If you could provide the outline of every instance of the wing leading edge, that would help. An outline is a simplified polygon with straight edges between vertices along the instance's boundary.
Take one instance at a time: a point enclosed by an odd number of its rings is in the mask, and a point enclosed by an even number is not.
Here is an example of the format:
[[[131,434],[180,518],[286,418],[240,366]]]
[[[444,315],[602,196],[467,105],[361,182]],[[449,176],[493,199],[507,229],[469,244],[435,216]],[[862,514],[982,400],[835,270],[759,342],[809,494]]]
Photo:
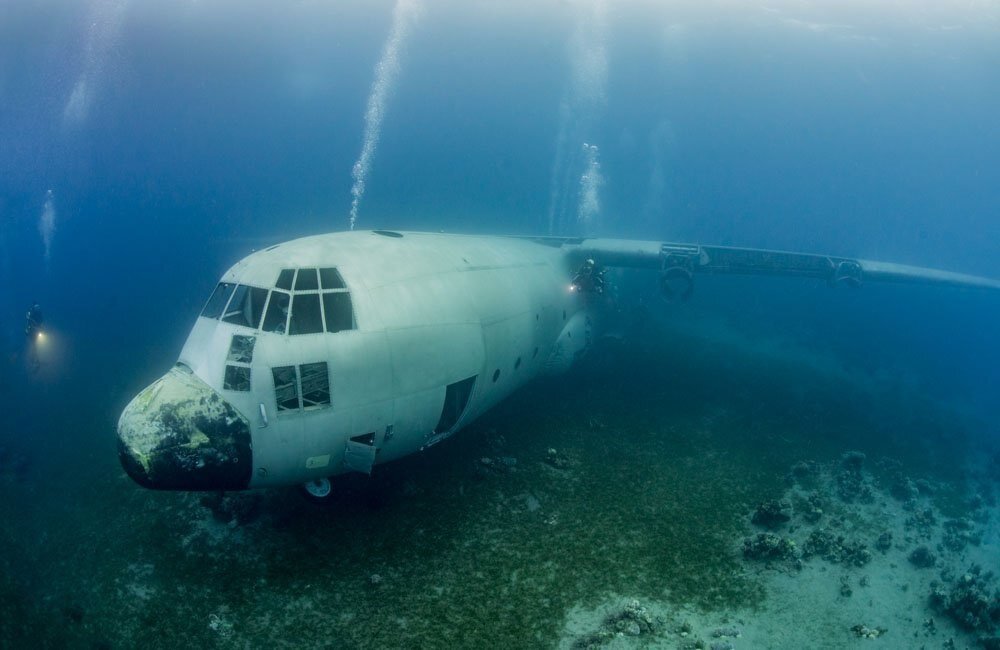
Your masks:
[[[798,276],[822,279],[834,284],[842,283],[855,286],[871,281],[923,283],[1000,290],[1000,281],[961,273],[892,263],[843,257],[748,248],[665,242],[607,239],[568,239],[542,238],[537,241],[566,249],[573,257],[582,260],[590,258],[602,266],[640,268],[660,271],[664,282],[675,280],[690,283],[695,273]]]

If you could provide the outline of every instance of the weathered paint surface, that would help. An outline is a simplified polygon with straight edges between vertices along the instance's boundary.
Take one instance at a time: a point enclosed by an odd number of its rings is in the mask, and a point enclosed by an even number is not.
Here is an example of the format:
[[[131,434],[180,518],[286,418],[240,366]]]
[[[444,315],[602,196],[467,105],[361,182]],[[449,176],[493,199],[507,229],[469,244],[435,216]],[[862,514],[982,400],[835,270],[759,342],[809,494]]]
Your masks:
[[[247,486],[251,469],[251,448],[249,423],[235,408],[191,372],[176,366],[139,394],[125,409],[119,421],[119,450],[123,466],[133,479],[146,486],[167,489],[239,489]]]
[[[923,282],[1000,289],[997,281],[926,269],[820,255],[666,242],[595,239],[537,239],[378,231],[356,231],[308,237],[272,246],[241,259],[223,275],[222,282],[268,293],[262,309],[286,320],[277,329],[210,314],[198,317],[174,369],[139,395],[126,410],[119,425],[121,460],[127,472],[143,486],[173,489],[239,489],[296,484],[349,471],[371,472],[371,467],[419,451],[450,436],[538,375],[567,371],[600,334],[613,297],[577,281],[581,269],[620,266],[659,272],[661,288],[667,296],[690,297],[696,273],[786,275],[860,287],[867,280]],[[341,282],[321,290],[348,293],[353,327],[330,330],[325,323],[307,333],[290,333],[291,316],[301,295],[320,294],[317,277],[325,269],[336,269]],[[304,367],[326,367],[326,398],[306,406],[300,377]],[[278,402],[275,370],[294,371],[297,408]],[[450,386],[472,381],[455,417],[441,427]],[[280,283],[281,274],[293,273],[296,287]],[[230,369],[243,373],[239,382],[226,381]],[[313,281],[297,287],[303,269]],[[252,350],[241,341],[253,338]]]

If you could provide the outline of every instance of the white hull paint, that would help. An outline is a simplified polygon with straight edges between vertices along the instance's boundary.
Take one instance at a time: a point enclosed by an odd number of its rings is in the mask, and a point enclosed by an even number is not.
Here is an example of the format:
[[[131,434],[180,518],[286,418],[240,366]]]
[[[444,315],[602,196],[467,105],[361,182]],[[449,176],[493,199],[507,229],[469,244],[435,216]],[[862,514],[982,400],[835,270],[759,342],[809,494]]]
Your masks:
[[[606,299],[599,291],[574,290],[582,261],[595,258],[589,267],[620,266],[658,270],[665,293],[689,297],[695,273],[740,273],[810,277],[858,287],[866,280],[913,281],[992,289],[1000,288],[996,281],[952,273],[848,258],[748,249],[625,240],[524,238],[379,231],[352,231],[307,237],[264,249],[237,262],[223,277],[216,294],[224,296],[216,313],[209,304],[196,322],[179,357],[179,366],[137,396],[123,413],[119,425],[119,452],[126,471],[144,486],[168,489],[238,489],[298,484],[351,471],[371,472],[372,466],[415,453],[451,435],[541,373],[565,371],[587,349]],[[312,333],[293,333],[300,304],[309,305],[309,293],[315,294]],[[347,317],[324,301],[347,297]],[[297,286],[300,278],[312,279],[313,288]],[[238,301],[241,289],[257,303]],[[266,326],[273,313],[281,327]],[[681,282],[680,292],[670,288],[668,282]]]

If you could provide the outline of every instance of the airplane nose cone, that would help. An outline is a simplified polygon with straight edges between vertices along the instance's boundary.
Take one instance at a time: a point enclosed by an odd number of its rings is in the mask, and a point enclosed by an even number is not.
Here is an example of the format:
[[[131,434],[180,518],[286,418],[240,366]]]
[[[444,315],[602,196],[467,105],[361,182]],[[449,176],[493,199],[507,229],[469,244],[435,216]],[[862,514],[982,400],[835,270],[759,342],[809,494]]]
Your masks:
[[[249,422],[230,404],[188,369],[182,366],[175,366],[166,374],[137,395],[123,411],[118,424],[118,444],[120,461],[127,474],[139,484],[149,488],[180,490],[233,490],[247,488],[251,476],[252,456]]]

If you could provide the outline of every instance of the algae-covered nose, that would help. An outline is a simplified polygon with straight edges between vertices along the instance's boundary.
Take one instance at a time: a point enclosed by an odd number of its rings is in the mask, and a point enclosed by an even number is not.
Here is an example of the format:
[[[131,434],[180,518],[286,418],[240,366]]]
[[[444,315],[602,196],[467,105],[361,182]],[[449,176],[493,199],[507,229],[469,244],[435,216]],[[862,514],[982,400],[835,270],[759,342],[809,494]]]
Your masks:
[[[183,490],[233,490],[246,488],[251,477],[252,457],[250,430],[248,420],[209,386],[183,365],[178,365],[135,397],[123,411],[118,424],[119,456],[125,471],[138,483],[148,488]]]

